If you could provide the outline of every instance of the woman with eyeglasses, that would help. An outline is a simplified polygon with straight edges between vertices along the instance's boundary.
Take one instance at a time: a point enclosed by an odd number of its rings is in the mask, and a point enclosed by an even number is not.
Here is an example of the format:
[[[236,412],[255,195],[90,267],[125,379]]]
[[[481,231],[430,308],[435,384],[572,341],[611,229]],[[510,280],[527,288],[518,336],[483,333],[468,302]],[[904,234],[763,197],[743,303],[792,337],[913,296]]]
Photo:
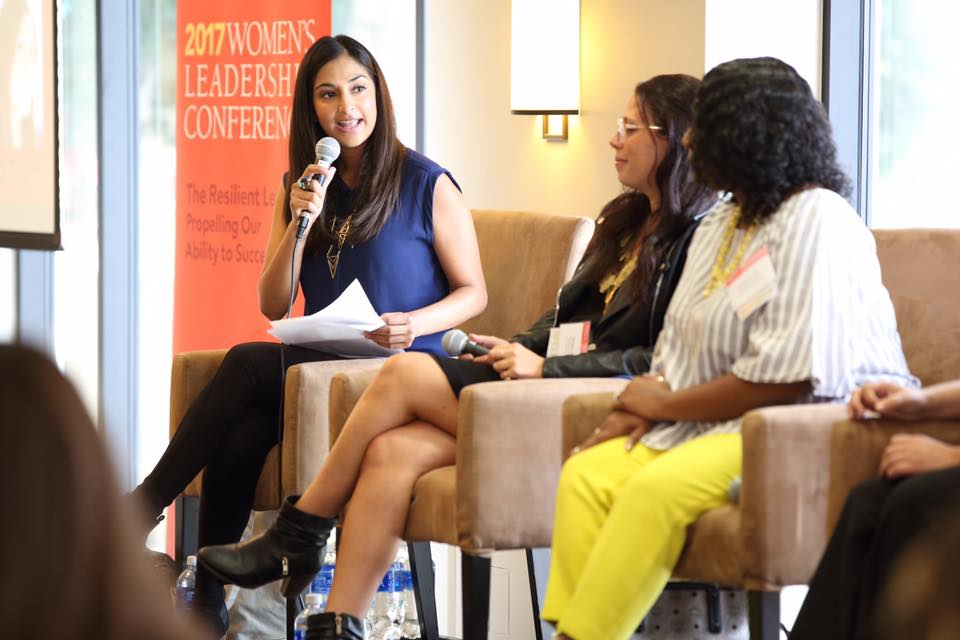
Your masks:
[[[805,401],[842,400],[866,380],[887,379],[903,385],[915,385],[902,353],[892,303],[882,283],[873,237],[844,198],[848,182],[838,167],[829,122],[805,81],[789,65],[769,57],[725,62],[707,73],[698,92],[687,144],[696,177],[732,197],[707,215],[694,234],[685,268],[666,315],[648,375],[633,379],[615,403],[613,412],[564,464],[558,488],[549,582],[542,617],[556,625],[558,639],[625,640],[632,635],[668,581],[684,546],[687,528],[705,511],[727,504],[730,484],[742,471],[741,416],[754,408]]]
[[[653,343],[662,325],[664,313],[683,266],[690,237],[702,213],[716,202],[716,194],[693,178],[681,140],[692,118],[692,103],[699,81],[687,75],[660,75],[637,85],[630,95],[611,141],[617,175],[625,190],[601,210],[596,231],[574,278],[561,289],[558,308],[549,310],[534,326],[508,340],[475,334],[472,339],[491,350],[487,356],[458,359],[411,353],[397,355],[386,363],[354,409],[317,477],[300,499],[284,508],[317,519],[318,524],[300,538],[284,534],[279,527],[245,544],[201,549],[200,562],[220,578],[248,587],[279,579],[284,572],[280,558],[287,558],[289,575],[311,575],[319,569],[323,541],[349,499],[326,617],[315,616],[315,628],[331,628],[337,620],[343,631],[337,635],[313,635],[309,638],[362,638],[362,620],[382,576],[391,563],[404,528],[414,484],[421,474],[454,463],[459,393],[467,384],[504,379],[633,375],[648,370]],[[550,328],[560,323],[589,321],[592,350],[583,354],[545,357]]]

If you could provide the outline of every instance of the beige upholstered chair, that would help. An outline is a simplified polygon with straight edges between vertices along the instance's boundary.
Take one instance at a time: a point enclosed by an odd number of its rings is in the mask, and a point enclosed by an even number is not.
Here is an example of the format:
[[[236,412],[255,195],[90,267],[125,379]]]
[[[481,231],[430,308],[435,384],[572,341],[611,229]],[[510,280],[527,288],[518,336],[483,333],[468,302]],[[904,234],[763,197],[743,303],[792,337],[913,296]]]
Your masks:
[[[571,277],[592,235],[594,223],[588,218],[521,212],[476,210],[473,214],[488,293],[488,303],[485,312],[463,325],[465,331],[494,334],[507,334],[526,327],[555,302],[559,287]],[[283,496],[300,493],[307,487],[322,463],[329,448],[327,395],[330,379],[335,373],[377,367],[383,359],[365,359],[306,363],[288,369],[285,386],[284,435],[281,452],[278,446],[268,456],[256,490],[254,510],[278,509]],[[226,350],[182,353],[174,357],[172,373],[170,431],[172,437],[191,402],[216,372]],[[196,498],[199,494],[200,480],[198,475],[183,494],[188,500],[177,500],[177,558],[196,552]],[[282,456],[282,474],[277,475]]]
[[[894,431],[915,430],[959,442],[957,424],[934,422],[912,425],[889,420],[864,423],[850,422],[843,405],[803,405],[763,409],[746,414],[743,426],[743,476],[740,502],[706,512],[689,531],[687,544],[674,576],[681,578],[745,587],[750,593],[751,638],[778,638],[778,592],[783,586],[807,583],[814,571],[848,493],[855,484],[875,474],[883,446]],[[893,299],[904,350],[913,373],[927,385],[960,377],[960,302],[955,294],[960,277],[960,231],[930,230],[875,231],[884,282]],[[608,414],[612,399],[609,395],[571,397],[564,408],[564,451],[583,438]]]

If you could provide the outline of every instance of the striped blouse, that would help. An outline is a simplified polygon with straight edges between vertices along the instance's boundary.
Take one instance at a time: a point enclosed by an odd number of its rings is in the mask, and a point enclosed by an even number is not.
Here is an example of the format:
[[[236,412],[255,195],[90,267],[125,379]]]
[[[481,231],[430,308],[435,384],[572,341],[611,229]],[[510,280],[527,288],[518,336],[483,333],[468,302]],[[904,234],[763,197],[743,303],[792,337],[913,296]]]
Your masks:
[[[743,256],[744,263],[759,250],[766,247],[774,267],[777,290],[773,297],[742,321],[734,311],[724,287],[718,287],[707,297],[703,297],[731,215],[735,215],[736,205],[722,202],[703,220],[692,241],[683,274],[672,299],[653,355],[652,371],[663,375],[674,390],[700,385],[730,373],[743,380],[760,383],[811,382],[812,390],[803,402],[845,400],[860,384],[881,378],[911,387],[919,383],[909,372],[901,347],[892,301],[883,285],[873,237],[843,197],[821,188],[802,191],[785,200],[778,210],[758,227]],[[659,423],[641,441],[653,449],[666,450],[702,434],[739,432],[741,418],[727,421]],[[728,256],[739,248],[746,230],[736,229]]]

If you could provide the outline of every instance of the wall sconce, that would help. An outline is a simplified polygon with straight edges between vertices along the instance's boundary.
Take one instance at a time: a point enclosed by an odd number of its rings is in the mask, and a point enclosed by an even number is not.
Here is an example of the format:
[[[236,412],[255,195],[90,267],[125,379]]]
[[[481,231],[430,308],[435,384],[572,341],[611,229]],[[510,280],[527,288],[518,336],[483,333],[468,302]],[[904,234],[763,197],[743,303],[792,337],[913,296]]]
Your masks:
[[[511,114],[541,115],[543,119],[543,138],[550,140],[566,140],[568,129],[567,116],[579,114],[580,78],[580,0],[511,0]]]

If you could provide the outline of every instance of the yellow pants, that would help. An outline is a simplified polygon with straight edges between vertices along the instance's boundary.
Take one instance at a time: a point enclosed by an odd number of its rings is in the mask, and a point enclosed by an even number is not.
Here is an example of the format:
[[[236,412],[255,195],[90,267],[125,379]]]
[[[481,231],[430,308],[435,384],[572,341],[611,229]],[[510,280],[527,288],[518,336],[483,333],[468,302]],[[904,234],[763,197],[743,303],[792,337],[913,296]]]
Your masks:
[[[559,483],[549,579],[542,617],[557,624],[557,630],[577,640],[612,640],[629,638],[657,599],[668,580],[683,548],[687,528],[704,511],[726,504],[729,484],[741,472],[742,450],[740,434],[719,434],[699,437],[668,451],[656,451],[639,444],[630,452],[625,451],[625,438],[613,439],[573,456],[565,463]]]

